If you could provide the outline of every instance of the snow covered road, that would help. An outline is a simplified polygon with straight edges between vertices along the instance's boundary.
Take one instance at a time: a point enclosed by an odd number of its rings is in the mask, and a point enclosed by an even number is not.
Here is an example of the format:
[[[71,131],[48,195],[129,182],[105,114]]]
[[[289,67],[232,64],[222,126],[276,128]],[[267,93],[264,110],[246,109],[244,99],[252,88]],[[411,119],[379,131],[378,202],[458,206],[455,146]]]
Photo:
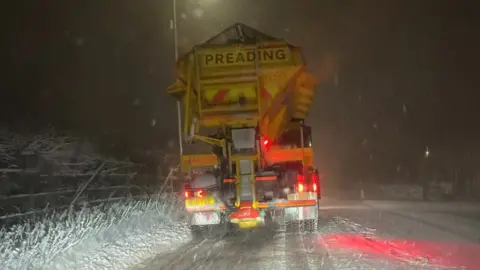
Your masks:
[[[249,233],[239,233],[219,239],[201,240],[194,240],[175,248],[160,253],[150,260],[145,262],[136,269],[320,269],[480,269],[480,206],[473,204],[451,203],[412,203],[368,201],[354,202],[324,201],[320,210],[321,218],[318,230],[312,233],[300,232],[287,232],[278,227],[269,226]]]

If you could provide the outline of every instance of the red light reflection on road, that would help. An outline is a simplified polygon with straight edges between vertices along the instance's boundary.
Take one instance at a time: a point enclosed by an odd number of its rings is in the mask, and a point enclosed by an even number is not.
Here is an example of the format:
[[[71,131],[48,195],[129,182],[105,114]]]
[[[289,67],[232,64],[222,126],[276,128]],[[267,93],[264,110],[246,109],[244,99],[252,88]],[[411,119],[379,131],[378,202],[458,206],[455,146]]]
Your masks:
[[[412,263],[421,262],[425,262],[432,265],[436,265],[448,267],[467,267],[467,269],[479,269],[480,263],[480,245],[469,243],[452,243],[398,239],[387,239],[373,238],[359,234],[341,234],[335,233],[323,235],[322,238],[330,249],[347,249],[351,251],[355,251],[381,258]]]

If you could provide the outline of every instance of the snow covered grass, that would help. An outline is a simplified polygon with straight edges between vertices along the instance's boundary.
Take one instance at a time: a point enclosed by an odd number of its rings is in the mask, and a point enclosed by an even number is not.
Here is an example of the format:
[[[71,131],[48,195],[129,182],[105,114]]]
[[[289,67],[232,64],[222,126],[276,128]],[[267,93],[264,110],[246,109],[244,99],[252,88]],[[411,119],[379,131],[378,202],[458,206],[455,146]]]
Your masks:
[[[69,210],[50,214],[41,220],[13,226],[0,231],[0,269],[126,269],[139,264],[148,259],[163,249],[171,249],[173,245],[179,245],[189,240],[188,227],[181,220],[183,216],[178,205],[178,200],[167,195],[157,195],[152,197],[133,198],[97,206],[85,207],[78,210]]]

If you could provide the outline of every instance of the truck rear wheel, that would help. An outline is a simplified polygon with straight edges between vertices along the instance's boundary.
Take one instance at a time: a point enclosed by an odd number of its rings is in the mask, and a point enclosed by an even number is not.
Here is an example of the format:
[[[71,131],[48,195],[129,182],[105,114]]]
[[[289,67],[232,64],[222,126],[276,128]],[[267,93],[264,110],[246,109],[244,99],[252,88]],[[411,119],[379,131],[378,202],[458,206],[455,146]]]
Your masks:
[[[202,227],[204,226],[192,225],[190,227],[191,234],[194,239],[200,239],[204,238],[203,228]]]
[[[302,222],[303,230],[309,232],[316,232],[318,227],[318,220],[316,219],[310,219],[308,220],[303,220]]]
[[[318,220],[316,219],[310,219],[306,220],[299,220],[289,221],[285,222],[285,228],[287,232],[316,232],[318,227]]]

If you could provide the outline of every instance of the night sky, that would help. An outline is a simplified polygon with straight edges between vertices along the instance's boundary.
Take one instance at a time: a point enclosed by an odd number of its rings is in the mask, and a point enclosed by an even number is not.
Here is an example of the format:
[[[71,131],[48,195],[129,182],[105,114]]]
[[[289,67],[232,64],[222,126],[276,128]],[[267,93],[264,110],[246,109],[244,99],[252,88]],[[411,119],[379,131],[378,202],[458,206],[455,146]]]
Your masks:
[[[442,164],[460,156],[474,157],[480,148],[478,74],[480,41],[477,5],[472,1],[416,1],[224,0],[177,0],[177,6],[180,52],[185,52],[193,45],[204,41],[235,22],[242,22],[270,35],[285,38],[295,45],[303,47],[311,72],[319,75],[327,68],[337,71],[338,77],[327,77],[318,88],[309,121],[313,128],[317,165],[333,175],[366,173],[370,176],[384,171],[390,175],[406,168],[415,169],[427,146]],[[127,149],[164,147],[167,141],[176,138],[175,100],[167,95],[165,89],[174,79],[173,32],[169,29],[173,3],[167,0],[42,0],[18,1],[4,3],[1,11],[3,36],[0,119],[3,124],[15,129],[36,129],[49,124],[90,136],[101,136]]]

